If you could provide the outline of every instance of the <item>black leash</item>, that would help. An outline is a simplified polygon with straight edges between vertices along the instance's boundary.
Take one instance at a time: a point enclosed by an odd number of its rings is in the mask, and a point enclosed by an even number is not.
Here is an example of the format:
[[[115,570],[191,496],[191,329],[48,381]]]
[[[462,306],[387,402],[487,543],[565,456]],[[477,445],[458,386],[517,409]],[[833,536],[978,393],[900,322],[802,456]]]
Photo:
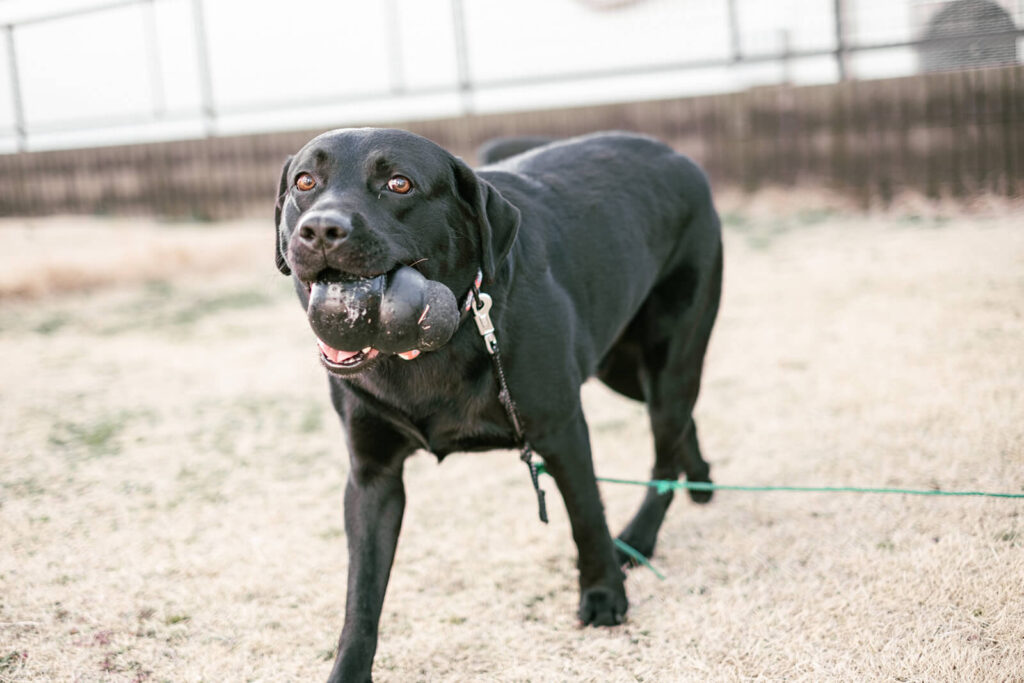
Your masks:
[[[479,275],[471,293],[471,302],[476,324],[480,334],[491,357],[499,387],[499,399],[513,428],[518,448],[521,452],[520,459],[528,466],[533,487],[537,496],[539,519],[544,523],[548,523],[548,519],[545,500],[545,492],[540,488],[538,464],[534,461],[532,448],[526,438],[516,406],[509,392],[493,324],[489,314],[492,304],[491,296],[480,291],[480,279]]]

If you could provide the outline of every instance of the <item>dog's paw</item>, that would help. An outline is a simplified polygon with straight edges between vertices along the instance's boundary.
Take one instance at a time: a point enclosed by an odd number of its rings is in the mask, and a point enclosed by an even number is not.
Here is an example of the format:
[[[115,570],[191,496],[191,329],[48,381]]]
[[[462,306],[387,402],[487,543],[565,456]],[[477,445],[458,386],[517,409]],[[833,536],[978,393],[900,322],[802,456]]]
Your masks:
[[[711,490],[704,491],[696,490],[688,490],[688,494],[692,502],[699,504],[705,504],[711,501],[713,497],[713,491]]]
[[[584,626],[613,626],[621,624],[624,619],[628,607],[628,603],[623,586],[619,585],[613,588],[602,586],[593,587],[584,591],[582,595],[579,610],[579,618]]]
[[[700,490],[688,489],[687,492],[690,498],[694,503],[705,504],[711,501],[713,496],[713,490]],[[705,471],[704,475],[691,476],[687,475],[687,481],[691,482],[712,483],[709,474]]]

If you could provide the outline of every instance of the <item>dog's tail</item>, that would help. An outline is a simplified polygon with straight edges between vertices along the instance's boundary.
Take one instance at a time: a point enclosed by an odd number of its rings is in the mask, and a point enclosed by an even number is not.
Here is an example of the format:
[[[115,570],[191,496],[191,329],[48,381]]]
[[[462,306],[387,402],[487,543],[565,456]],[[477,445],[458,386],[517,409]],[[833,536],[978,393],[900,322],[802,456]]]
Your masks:
[[[496,163],[538,147],[554,142],[558,138],[547,136],[514,136],[495,138],[487,141],[478,147],[476,154],[479,166]]]

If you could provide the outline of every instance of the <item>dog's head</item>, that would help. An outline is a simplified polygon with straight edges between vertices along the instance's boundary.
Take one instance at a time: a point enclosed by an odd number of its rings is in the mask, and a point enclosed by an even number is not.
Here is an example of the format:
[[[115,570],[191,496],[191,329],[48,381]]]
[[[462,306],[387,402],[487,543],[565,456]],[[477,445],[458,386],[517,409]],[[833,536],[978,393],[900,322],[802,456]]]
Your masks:
[[[478,271],[483,271],[485,283],[491,281],[514,243],[519,224],[519,212],[495,188],[474,173],[465,163],[422,137],[404,131],[384,129],[340,129],[315,137],[283,165],[275,216],[277,230],[275,261],[281,273],[293,275],[302,304],[309,307],[309,294],[314,283],[326,281],[364,283],[411,266],[429,281],[443,284],[459,297],[469,290]],[[385,354],[374,348],[337,350],[320,341],[328,369],[344,375],[362,369]],[[402,357],[415,356],[412,349]]]

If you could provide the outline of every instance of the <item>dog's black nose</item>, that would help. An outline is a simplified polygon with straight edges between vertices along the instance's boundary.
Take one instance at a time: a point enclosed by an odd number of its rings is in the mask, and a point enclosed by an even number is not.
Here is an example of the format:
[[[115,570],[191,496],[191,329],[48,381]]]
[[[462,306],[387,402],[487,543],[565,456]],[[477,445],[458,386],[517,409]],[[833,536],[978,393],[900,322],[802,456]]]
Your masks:
[[[297,236],[309,249],[329,251],[346,240],[352,232],[351,220],[343,214],[336,212],[312,212],[303,217],[297,229]]]

